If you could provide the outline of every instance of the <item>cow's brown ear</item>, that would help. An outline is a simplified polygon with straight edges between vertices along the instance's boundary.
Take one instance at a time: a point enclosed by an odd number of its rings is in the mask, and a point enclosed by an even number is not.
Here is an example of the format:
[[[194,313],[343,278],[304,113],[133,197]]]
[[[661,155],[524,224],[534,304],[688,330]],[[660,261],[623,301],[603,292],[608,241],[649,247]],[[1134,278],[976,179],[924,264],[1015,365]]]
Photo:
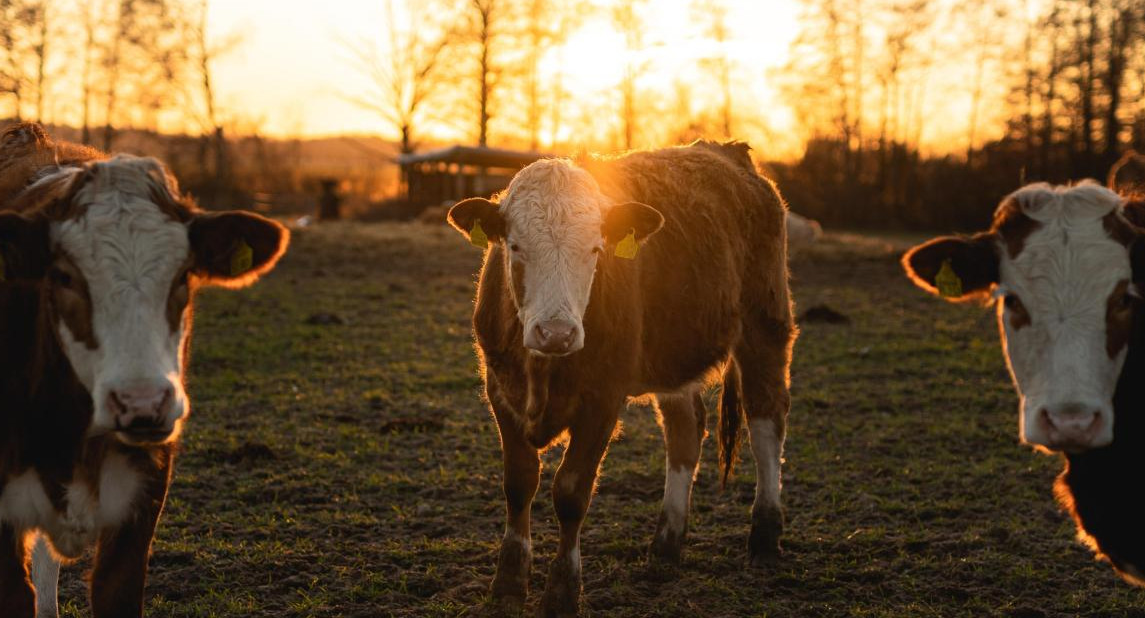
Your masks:
[[[504,238],[506,234],[506,228],[504,220],[499,211],[499,205],[489,200],[482,198],[468,198],[457,203],[449,210],[448,220],[451,225],[474,244],[482,247],[486,244],[485,240],[496,242]]]
[[[950,236],[936,238],[909,250],[902,258],[902,264],[907,274],[918,287],[951,301],[957,302],[984,298],[998,281],[999,261],[995,236],[987,232],[968,237]]]
[[[46,220],[30,219],[15,213],[2,213],[0,217],[0,285],[9,281],[38,279],[43,277],[51,261],[49,234],[49,225]]]
[[[638,202],[627,202],[612,206],[608,211],[602,223],[602,235],[606,242],[612,244],[618,243],[625,239],[630,233],[634,234],[635,240],[640,241],[657,232],[664,225],[664,217],[659,211],[652,207]]]
[[[277,222],[252,213],[239,211],[226,211],[214,213],[197,213],[189,224],[189,237],[194,259],[193,272],[209,284],[232,288],[240,288],[251,284],[273,268],[289,244],[289,231]]]

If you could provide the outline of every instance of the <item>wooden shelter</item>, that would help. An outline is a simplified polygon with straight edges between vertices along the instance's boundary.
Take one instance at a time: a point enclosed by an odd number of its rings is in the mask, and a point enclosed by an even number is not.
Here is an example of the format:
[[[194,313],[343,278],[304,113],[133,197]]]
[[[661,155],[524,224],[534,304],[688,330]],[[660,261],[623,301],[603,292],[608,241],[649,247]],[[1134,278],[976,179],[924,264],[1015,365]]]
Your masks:
[[[461,200],[468,197],[479,196],[487,197],[507,187],[514,174],[527,165],[548,155],[541,153],[483,147],[454,145],[450,147],[426,152],[400,155],[397,159],[402,171],[406,196],[410,204],[422,207]]]

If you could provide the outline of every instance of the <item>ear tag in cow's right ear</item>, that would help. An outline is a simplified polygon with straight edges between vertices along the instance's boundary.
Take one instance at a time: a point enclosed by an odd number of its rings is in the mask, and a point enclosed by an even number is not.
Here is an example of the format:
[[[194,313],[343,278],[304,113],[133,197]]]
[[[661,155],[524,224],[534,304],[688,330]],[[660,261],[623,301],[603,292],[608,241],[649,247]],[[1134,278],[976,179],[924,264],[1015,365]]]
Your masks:
[[[480,219],[475,219],[473,226],[470,231],[469,236],[470,243],[479,248],[484,249],[488,247],[488,238],[480,224]]]
[[[963,295],[962,281],[954,271],[951,264],[951,260],[944,260],[938,272],[935,277],[935,284],[941,296],[949,298],[955,298]]]
[[[231,257],[230,268],[232,277],[236,277],[245,273],[251,269],[253,264],[253,248],[244,240],[239,243]]]
[[[635,233],[633,228],[625,238],[618,243],[614,251],[614,255],[626,259],[635,259],[639,246],[635,238]]]

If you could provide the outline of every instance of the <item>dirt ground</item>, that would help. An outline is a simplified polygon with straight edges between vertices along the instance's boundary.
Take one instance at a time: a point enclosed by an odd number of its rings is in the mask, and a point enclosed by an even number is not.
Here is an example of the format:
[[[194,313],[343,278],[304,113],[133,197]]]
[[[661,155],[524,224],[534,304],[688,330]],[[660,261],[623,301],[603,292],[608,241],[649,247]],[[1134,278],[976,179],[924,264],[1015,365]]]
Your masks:
[[[150,616],[483,616],[503,521],[499,446],[494,423],[481,402],[469,326],[479,252],[443,226],[416,224],[338,224],[301,230],[278,270],[256,287],[239,292],[212,289],[199,297],[189,387],[194,409],[151,561]],[[845,323],[805,320],[796,348],[783,491],[787,520],[784,560],[770,571],[746,567],[746,542],[754,481],[749,450],[727,491],[719,491],[713,442],[708,441],[695,491],[685,561],[677,568],[649,562],[646,552],[659,511],[663,484],[662,440],[650,410],[634,405],[623,416],[624,432],[610,450],[582,538],[585,613],[595,616],[1145,616],[1145,590],[1130,588],[1075,540],[1073,525],[1054,503],[1050,486],[1062,463],[1017,444],[1017,403],[1004,367],[990,308],[946,305],[912,289],[896,264],[900,247],[867,237],[831,235],[793,262],[793,286],[800,313],[822,305],[845,317]],[[546,454],[546,473],[534,512],[535,556],[530,603],[535,605],[556,543],[556,526],[546,492],[560,448]],[[61,594],[65,616],[84,615],[82,563],[66,569]]]

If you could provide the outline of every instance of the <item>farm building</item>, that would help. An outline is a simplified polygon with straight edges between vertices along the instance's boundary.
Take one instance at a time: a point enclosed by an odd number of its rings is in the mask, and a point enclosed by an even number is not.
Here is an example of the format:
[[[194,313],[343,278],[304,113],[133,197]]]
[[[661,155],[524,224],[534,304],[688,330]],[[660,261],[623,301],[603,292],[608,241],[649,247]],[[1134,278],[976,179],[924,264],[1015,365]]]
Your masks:
[[[527,165],[547,155],[542,153],[483,147],[454,145],[446,148],[420,153],[403,154],[397,158],[405,183],[405,196],[411,205],[426,206],[455,201],[474,196],[488,196],[507,187],[514,174]]]

